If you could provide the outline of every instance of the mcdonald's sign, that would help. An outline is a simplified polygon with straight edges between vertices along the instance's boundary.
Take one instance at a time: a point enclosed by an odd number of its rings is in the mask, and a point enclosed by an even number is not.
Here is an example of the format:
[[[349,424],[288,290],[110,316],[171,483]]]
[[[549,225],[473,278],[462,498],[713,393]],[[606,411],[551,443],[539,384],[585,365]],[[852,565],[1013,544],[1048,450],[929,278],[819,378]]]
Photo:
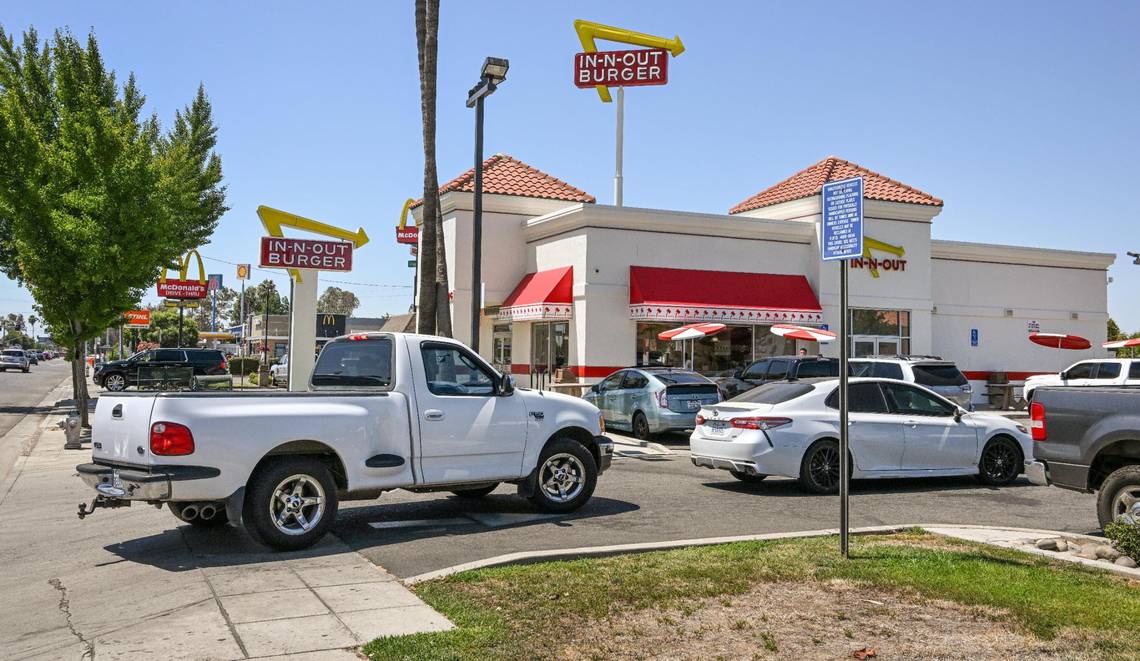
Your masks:
[[[316,316],[316,338],[333,338],[346,334],[346,327],[347,315],[342,314],[318,313]]]
[[[179,279],[167,279],[167,272],[168,268],[164,268],[157,285],[158,296],[173,299],[202,299],[207,297],[208,291],[208,284],[201,256],[196,250],[192,249],[179,261]],[[195,257],[198,268],[198,280],[188,280],[187,276],[191,256]]]

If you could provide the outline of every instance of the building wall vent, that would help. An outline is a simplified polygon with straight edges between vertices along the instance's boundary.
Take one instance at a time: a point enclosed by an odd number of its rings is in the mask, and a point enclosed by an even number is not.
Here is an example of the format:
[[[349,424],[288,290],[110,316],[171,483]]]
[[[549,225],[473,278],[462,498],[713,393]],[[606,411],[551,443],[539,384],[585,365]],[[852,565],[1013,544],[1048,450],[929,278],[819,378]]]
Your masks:
[[[1007,317],[1013,317],[1014,315],[1014,310],[1012,309],[1005,309],[1004,312],[1004,316]]]
[[[1074,320],[1074,321],[1079,319],[1079,314],[1075,312],[1071,312],[1070,315],[1070,320]]]

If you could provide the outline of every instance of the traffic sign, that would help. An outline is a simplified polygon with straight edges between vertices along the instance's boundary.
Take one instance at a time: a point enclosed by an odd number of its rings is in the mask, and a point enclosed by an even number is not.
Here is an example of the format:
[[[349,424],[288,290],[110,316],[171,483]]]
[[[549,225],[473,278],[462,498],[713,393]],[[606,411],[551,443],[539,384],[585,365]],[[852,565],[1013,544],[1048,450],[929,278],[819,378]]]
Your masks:
[[[124,313],[125,327],[130,328],[150,328],[150,309],[142,309],[128,311]]]
[[[413,259],[407,261],[407,266],[410,268],[415,268],[417,265],[417,260]]]
[[[222,274],[208,274],[208,292],[217,292],[222,286],[223,278]]]
[[[825,183],[822,188],[821,210],[822,216],[820,248],[823,260],[843,260],[861,257],[863,250],[863,177],[847,179]]]
[[[575,54],[574,67],[574,84],[580,88],[588,88],[600,85],[628,86],[665,85],[668,81],[668,52],[661,48],[622,51],[582,52]]]
[[[262,267],[276,268],[307,269],[331,271],[352,271],[352,262],[353,244],[345,241],[331,241],[270,237],[262,237],[260,263]]]

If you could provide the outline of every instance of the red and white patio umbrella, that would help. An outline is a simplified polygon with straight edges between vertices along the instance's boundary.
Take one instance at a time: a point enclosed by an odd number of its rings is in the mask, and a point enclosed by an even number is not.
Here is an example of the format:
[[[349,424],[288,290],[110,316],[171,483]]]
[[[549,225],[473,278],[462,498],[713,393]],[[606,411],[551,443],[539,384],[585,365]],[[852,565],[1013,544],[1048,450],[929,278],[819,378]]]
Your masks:
[[[1118,349],[1130,347],[1140,346],[1140,338],[1132,338],[1130,339],[1126,339],[1111,341],[1109,341],[1102,343],[1102,347],[1106,349]]]
[[[770,330],[773,334],[787,338],[814,342],[825,343],[831,342],[835,340],[837,336],[834,332],[816,328],[787,324],[777,324],[772,326]]]
[[[684,362],[684,341],[700,339],[718,333],[726,328],[725,324],[708,322],[710,323],[693,323],[659,333],[658,338],[662,340],[668,340],[676,342],[682,342],[682,358]],[[690,359],[689,368],[692,368],[692,362],[695,362],[695,342],[690,342]]]
[[[1029,339],[1032,343],[1051,348],[1071,350],[1082,350],[1091,348],[1091,343],[1088,339],[1076,335],[1056,333],[1052,333],[1030,332]]]

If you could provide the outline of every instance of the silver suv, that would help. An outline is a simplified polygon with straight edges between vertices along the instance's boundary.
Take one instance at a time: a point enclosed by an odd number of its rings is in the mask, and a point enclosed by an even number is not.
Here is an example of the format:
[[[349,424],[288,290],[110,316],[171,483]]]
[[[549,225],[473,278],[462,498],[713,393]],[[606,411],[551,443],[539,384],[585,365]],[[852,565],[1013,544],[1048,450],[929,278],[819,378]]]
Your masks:
[[[974,410],[971,402],[973,390],[967,379],[952,361],[944,360],[937,356],[869,356],[849,360],[852,376],[890,378],[918,384],[947,398],[969,411]]]
[[[30,372],[30,364],[27,356],[23,349],[7,349],[0,352],[0,371],[6,371],[10,369],[18,369],[25,373]]]

